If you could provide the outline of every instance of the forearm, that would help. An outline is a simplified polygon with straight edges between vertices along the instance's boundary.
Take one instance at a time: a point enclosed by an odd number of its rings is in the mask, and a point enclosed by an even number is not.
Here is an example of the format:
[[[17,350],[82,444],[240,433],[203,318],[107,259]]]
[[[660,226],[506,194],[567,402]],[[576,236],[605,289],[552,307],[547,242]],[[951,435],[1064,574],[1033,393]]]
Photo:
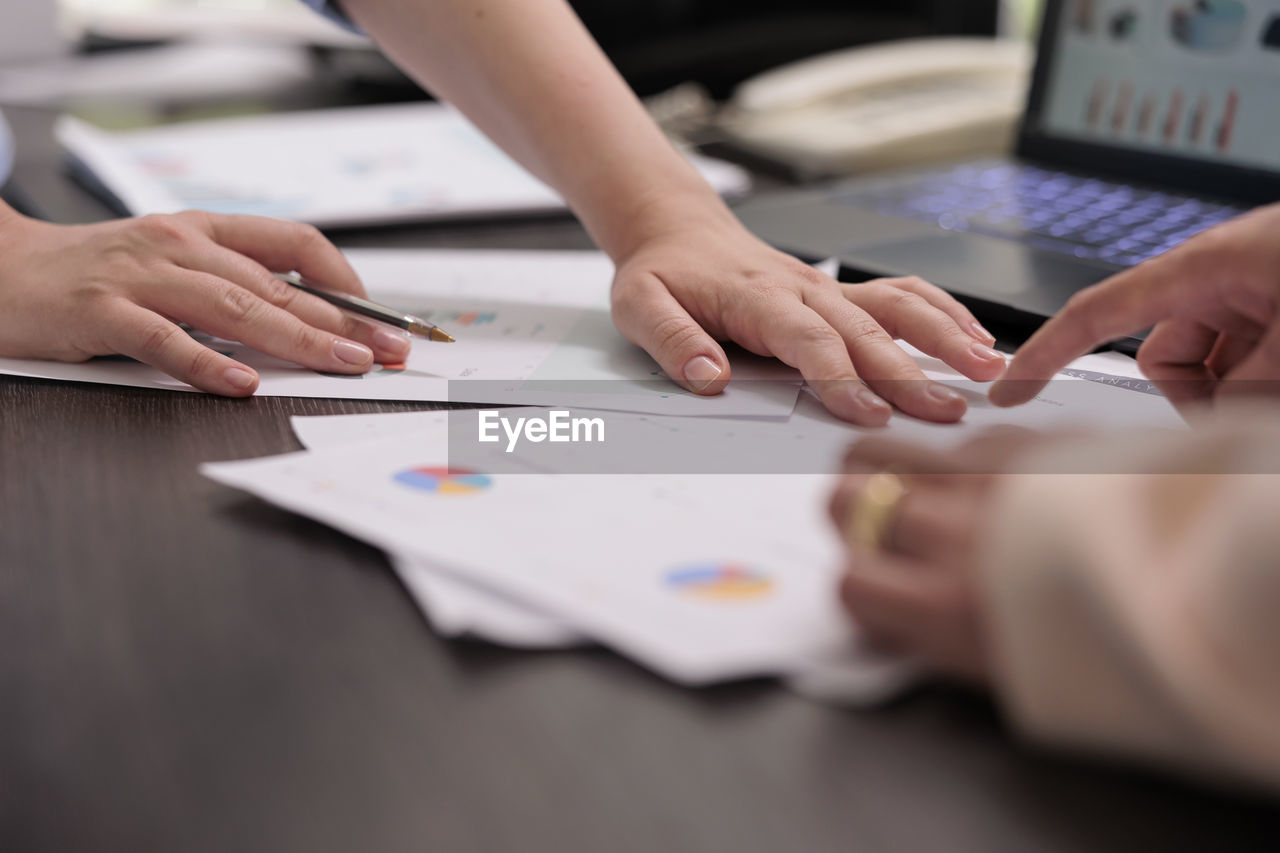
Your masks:
[[[714,192],[673,148],[563,0],[345,0],[344,9],[398,65],[429,90],[456,106],[521,164],[561,193],[599,245],[616,260],[626,256],[643,240],[681,218],[730,216]]]

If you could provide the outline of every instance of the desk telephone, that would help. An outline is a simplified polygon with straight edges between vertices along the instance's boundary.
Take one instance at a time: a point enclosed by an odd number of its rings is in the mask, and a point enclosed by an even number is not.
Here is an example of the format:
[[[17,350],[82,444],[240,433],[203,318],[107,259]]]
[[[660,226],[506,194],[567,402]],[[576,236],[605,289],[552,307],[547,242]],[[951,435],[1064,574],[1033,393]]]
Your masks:
[[[12,168],[15,154],[14,147],[14,140],[3,115],[0,113],[0,186],[3,186],[8,178]]]
[[[1021,42],[974,38],[940,38],[913,40],[856,48],[807,59],[772,70],[742,84],[715,120],[723,140],[752,153],[781,162],[805,178],[908,165],[933,160],[998,154],[1007,150],[1021,115],[1032,64],[1032,49]]]

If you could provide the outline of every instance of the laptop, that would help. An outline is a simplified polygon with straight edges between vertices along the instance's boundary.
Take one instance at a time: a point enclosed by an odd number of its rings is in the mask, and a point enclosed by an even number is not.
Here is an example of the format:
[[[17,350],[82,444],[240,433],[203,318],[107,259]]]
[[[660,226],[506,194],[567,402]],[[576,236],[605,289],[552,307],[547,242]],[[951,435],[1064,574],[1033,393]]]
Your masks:
[[[867,277],[918,275],[954,293],[990,323],[1035,324],[1056,313],[1073,293],[1170,248],[1209,227],[1260,204],[1280,200],[1280,0],[1151,0],[1142,3],[1111,0],[1048,0],[1041,29],[1038,58],[1013,157],[949,164],[847,181],[817,189],[762,196],[736,209],[746,225],[771,244],[806,258],[838,257],[845,268]]]

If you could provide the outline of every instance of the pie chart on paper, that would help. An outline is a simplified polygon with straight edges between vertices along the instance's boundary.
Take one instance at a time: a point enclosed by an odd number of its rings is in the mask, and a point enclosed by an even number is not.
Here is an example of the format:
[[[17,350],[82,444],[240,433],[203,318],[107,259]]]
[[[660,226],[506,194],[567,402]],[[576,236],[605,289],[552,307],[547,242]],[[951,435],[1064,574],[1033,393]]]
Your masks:
[[[667,585],[685,597],[709,601],[720,601],[724,602],[757,600],[768,596],[774,591],[774,583],[771,578],[747,566],[734,563],[708,563],[685,566],[667,574],[666,581]]]
[[[403,470],[394,475],[394,481],[415,490],[442,495],[458,496],[479,493],[489,488],[493,484],[490,477],[470,470],[444,467],[423,466]]]

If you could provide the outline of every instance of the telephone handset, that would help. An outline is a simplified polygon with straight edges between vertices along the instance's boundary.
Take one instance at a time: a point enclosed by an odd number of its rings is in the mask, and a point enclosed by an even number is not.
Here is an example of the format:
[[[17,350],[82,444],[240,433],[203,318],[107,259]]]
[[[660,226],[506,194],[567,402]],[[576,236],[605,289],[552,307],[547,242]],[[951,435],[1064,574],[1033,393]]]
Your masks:
[[[8,178],[12,168],[15,155],[14,139],[5,120],[4,116],[0,113],[0,186],[3,186]]]
[[[783,163],[804,176],[850,173],[955,157],[978,156],[1006,151],[1023,108],[1032,64],[1032,50],[1021,42],[974,38],[939,38],[913,40],[851,49],[804,60],[765,73],[742,84],[717,119],[718,130],[735,146]]]

